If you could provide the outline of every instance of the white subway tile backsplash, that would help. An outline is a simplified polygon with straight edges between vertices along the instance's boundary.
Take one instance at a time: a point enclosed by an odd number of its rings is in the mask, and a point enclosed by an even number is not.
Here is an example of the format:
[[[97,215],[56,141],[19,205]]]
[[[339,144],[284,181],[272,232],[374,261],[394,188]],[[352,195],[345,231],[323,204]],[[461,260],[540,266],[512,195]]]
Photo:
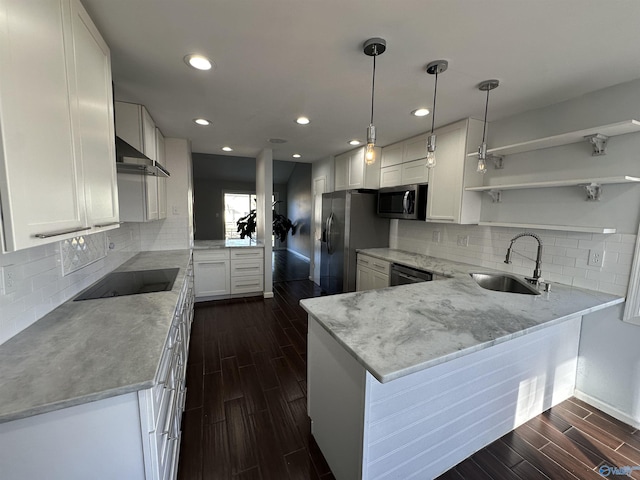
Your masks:
[[[516,228],[479,226],[475,225],[452,225],[399,220],[389,243],[400,249],[527,276],[533,272],[537,243],[532,237],[521,237],[514,245],[511,265],[503,263],[511,238],[525,230]],[[529,230],[541,237],[543,244],[542,270],[545,280],[625,296],[632,263],[637,235],[625,234],[601,234],[539,230]],[[602,266],[587,265],[590,249],[604,250],[605,254]],[[457,246],[457,237],[465,235],[469,237],[468,247]],[[440,231],[440,242],[433,242],[432,232]]]

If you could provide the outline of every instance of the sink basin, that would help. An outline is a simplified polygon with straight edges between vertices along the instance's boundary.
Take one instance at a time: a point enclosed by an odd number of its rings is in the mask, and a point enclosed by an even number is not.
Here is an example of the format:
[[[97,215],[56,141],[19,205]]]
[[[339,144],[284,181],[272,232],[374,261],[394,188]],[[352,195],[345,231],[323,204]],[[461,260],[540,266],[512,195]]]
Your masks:
[[[99,281],[86,289],[77,296],[74,301],[86,300],[131,295],[164,291],[170,291],[173,287],[179,268],[135,271],[115,272],[109,274]]]
[[[477,284],[483,288],[494,291],[534,295],[539,295],[540,293],[536,288],[525,281],[513,275],[508,274],[488,273],[470,273],[470,276],[475,280]]]

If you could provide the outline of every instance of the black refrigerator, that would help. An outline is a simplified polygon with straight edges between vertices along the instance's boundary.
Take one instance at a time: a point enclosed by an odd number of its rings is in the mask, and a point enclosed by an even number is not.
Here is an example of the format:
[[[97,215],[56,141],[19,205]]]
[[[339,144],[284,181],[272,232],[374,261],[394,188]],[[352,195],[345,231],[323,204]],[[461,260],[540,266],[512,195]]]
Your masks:
[[[326,193],[322,195],[322,216],[323,220],[321,240],[321,256],[320,285],[323,291],[330,294],[356,291],[356,249],[383,247],[389,247],[389,219],[376,216],[377,191],[359,191],[355,190]]]

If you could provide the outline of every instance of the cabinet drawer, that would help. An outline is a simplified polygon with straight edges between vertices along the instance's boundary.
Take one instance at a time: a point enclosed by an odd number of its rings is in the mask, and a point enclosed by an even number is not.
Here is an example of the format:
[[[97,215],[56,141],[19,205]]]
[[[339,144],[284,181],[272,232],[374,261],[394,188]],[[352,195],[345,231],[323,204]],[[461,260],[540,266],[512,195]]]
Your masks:
[[[262,275],[264,270],[264,260],[260,258],[261,259],[235,260],[231,261],[231,276],[235,277],[252,275],[255,276]]]
[[[195,250],[193,254],[194,262],[200,261],[219,260],[229,260],[229,249],[225,248],[220,249],[208,250]]]
[[[387,275],[389,274],[390,263],[386,261],[365,255],[361,255],[359,254],[357,258],[357,264],[359,265]]]
[[[231,287],[231,293],[233,294],[244,293],[259,292],[263,291],[263,276],[261,275],[259,276],[244,276],[240,277],[232,278]]]
[[[231,260],[239,259],[264,258],[264,252],[263,248],[231,248]]]

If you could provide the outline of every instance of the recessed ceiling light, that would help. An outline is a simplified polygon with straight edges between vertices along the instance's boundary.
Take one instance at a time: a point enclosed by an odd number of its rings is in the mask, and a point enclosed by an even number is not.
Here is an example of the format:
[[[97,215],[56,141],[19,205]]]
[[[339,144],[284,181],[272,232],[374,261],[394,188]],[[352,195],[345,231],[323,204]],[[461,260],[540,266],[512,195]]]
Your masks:
[[[213,63],[207,58],[201,55],[195,54],[190,54],[184,57],[185,62],[190,66],[199,70],[209,70],[213,67]]]
[[[297,123],[301,125],[306,125],[310,123],[310,122],[309,118],[302,116],[296,119],[296,123]]]
[[[301,158],[301,155],[296,153],[297,154],[293,154],[292,157],[295,158]]]
[[[428,115],[430,112],[430,110],[426,108],[421,108],[414,110],[410,113],[413,115],[418,117],[422,117]]]
[[[203,126],[207,126],[211,124],[212,123],[208,120],[203,118],[197,118],[193,120],[196,124]]]
[[[222,146],[222,150],[226,152],[230,152],[234,150],[232,148],[228,146],[224,146],[223,148]]]
[[[355,146],[360,145],[361,142],[359,140],[353,139],[348,142],[350,145]]]

